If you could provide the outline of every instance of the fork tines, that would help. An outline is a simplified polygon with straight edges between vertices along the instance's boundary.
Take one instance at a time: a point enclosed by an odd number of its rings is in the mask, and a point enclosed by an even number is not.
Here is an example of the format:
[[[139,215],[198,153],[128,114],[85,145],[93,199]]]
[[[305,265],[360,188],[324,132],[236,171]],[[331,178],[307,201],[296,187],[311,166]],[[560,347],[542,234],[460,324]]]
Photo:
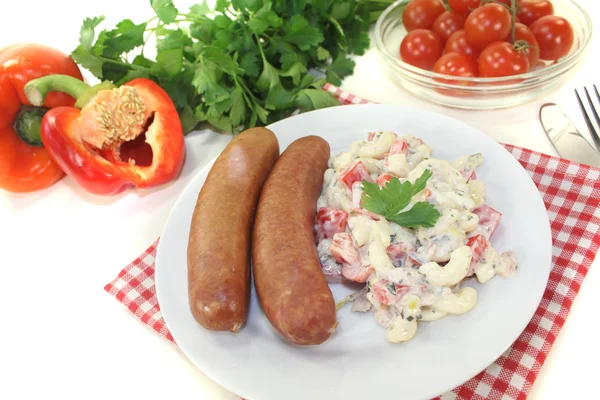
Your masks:
[[[600,136],[596,128],[591,120],[589,115],[583,102],[576,88],[575,91],[579,106],[581,110],[591,135],[597,148],[600,150]],[[600,108],[600,95],[597,89],[595,83],[593,87],[598,105],[596,106],[592,100],[587,87],[584,87],[585,94],[592,114],[593,115],[597,125],[600,130],[600,117],[596,108]]]

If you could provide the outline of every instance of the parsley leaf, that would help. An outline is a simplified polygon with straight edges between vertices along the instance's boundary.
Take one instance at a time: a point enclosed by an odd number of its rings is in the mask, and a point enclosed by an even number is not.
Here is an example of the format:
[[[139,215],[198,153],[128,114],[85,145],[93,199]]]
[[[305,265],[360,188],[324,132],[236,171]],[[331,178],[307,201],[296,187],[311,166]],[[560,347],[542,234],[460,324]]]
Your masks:
[[[295,101],[297,106],[303,111],[309,111],[317,109],[340,105],[339,101],[333,96],[330,92],[319,89],[310,89],[306,89],[300,90],[296,96]]]
[[[267,97],[265,103],[265,108],[268,110],[279,110],[289,108],[293,101],[293,94],[288,91],[281,86],[280,84],[274,86],[270,89]]]
[[[185,33],[182,29],[170,30],[165,29],[160,33],[162,33],[157,39],[157,53],[160,54],[163,50],[179,49],[183,49],[184,46],[192,45],[192,41]]]
[[[324,61],[330,58],[331,56],[328,50],[320,46],[317,49],[317,58],[322,61]]]
[[[403,211],[410,203],[412,197],[423,190],[427,181],[432,175],[431,170],[425,170],[421,176],[412,184],[408,181],[401,183],[399,179],[394,177],[381,189],[377,183],[371,183],[367,181],[363,181],[363,188],[362,203],[364,208],[370,211],[383,216],[389,221],[397,223],[399,225],[411,228],[415,228],[419,226],[430,227],[435,224],[440,215],[439,211],[431,204],[427,202],[421,202],[415,203],[408,211]]]
[[[189,16],[193,18],[198,18],[207,14],[210,13],[211,10],[206,1],[207,0],[203,0],[197,4],[195,4],[190,7],[190,11],[188,15]]]
[[[300,15],[294,15],[284,29],[285,31],[284,39],[289,42],[296,45],[301,50],[307,50],[313,47],[315,47],[324,40],[322,33],[315,27],[309,25],[309,23],[306,18]]]
[[[412,186],[410,182],[400,183],[399,179],[394,177],[388,182],[386,186],[380,189],[378,184],[365,181],[363,181],[363,193],[362,200],[364,208],[370,211],[383,216],[387,218],[397,214],[405,208],[409,203],[412,197]]]
[[[355,62],[347,57],[345,53],[339,53],[331,65],[329,69],[333,71],[339,76],[345,76],[349,75],[354,70]]]
[[[417,202],[407,211],[394,216],[389,220],[401,226],[414,229],[420,226],[427,228],[433,227],[440,215],[439,211],[431,204],[427,202]]]
[[[245,53],[241,58],[240,62],[240,66],[243,70],[245,74],[250,77],[259,77],[258,56],[254,53]]]
[[[326,76],[328,81],[337,86],[341,85],[341,81],[343,77],[350,74],[354,67],[355,63],[351,59],[347,58],[345,54],[340,52],[336,57],[332,64],[326,69]]]
[[[224,72],[231,75],[238,74],[242,74],[243,71],[235,60],[221,49],[213,46],[207,46],[204,51],[204,57],[209,60],[213,62],[216,66]]]
[[[156,64],[153,64],[152,71],[158,74],[164,73],[169,76],[174,76],[180,72],[183,66],[183,48],[176,48],[174,49],[164,50],[157,54],[156,60]]]
[[[231,124],[235,127],[240,125],[244,120],[246,116],[247,111],[247,107],[243,96],[243,92],[241,88],[238,87],[231,92],[231,107],[230,114]]]
[[[179,115],[182,126],[184,132],[189,132],[194,129],[198,122],[199,122],[189,105],[186,104],[179,113]]]
[[[172,0],[150,0],[151,6],[156,13],[159,19],[166,24],[174,22],[178,14],[178,10],[174,5]]]
[[[103,78],[102,69],[104,62],[105,61],[87,51],[82,45],[79,45],[70,55],[73,60],[82,67],[88,70],[95,76],[101,79]]]
[[[412,186],[412,196],[416,195],[417,194],[423,190],[426,186],[426,182],[432,177],[432,172],[428,169],[426,169],[423,173],[415,182]]]
[[[106,32],[106,38],[103,43],[104,47],[102,55],[108,58],[116,57],[124,53],[128,53],[135,48],[142,45],[144,41],[143,35],[146,28],[146,23],[135,25],[131,20],[127,19],[118,23],[115,30]]]
[[[92,49],[93,42],[95,38],[95,28],[105,19],[104,15],[99,17],[89,18],[85,19],[80,30],[80,44],[86,52]]]
[[[291,77],[295,86],[299,85],[300,82],[302,78],[302,74],[303,74],[308,71],[307,70],[305,66],[300,62],[296,62],[288,68],[280,73],[281,76],[287,77]]]
[[[257,104],[254,105],[254,110],[255,112],[258,117],[259,121],[266,124],[269,113],[268,111],[259,105]]]
[[[280,85],[279,74],[277,69],[268,62],[269,61],[264,60],[263,70],[257,81],[257,86],[259,90],[263,91],[267,91],[276,86]]]

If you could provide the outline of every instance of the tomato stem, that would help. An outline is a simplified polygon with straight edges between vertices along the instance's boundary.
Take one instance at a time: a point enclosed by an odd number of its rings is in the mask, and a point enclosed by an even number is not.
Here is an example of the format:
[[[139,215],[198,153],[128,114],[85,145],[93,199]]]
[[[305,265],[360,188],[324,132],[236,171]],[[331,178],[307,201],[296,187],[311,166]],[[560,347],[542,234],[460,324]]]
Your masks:
[[[511,10],[510,8],[511,14],[511,41],[514,45],[515,39],[515,28],[516,24],[515,22],[516,18],[517,0],[511,0]]]
[[[527,55],[528,53],[530,48],[535,47],[535,46],[530,45],[527,41],[523,40],[518,40],[514,43],[513,47],[515,51],[519,52],[521,51],[526,53]]]

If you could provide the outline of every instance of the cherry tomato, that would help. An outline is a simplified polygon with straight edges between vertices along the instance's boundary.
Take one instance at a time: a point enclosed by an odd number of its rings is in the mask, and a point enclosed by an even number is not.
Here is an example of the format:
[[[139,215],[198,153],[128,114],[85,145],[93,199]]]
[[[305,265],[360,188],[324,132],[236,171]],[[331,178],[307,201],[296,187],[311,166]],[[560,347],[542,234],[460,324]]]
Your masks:
[[[481,77],[499,77],[516,75],[528,72],[529,68],[529,61],[527,55],[524,51],[516,51],[513,44],[503,41],[498,41],[490,44],[482,51],[478,61],[479,72]]]
[[[416,29],[431,29],[432,26],[436,18],[440,15],[445,12],[445,6],[441,0],[411,0],[406,6],[402,14],[403,23],[408,33]]]
[[[464,28],[467,38],[473,45],[482,49],[486,47],[490,43],[504,39],[510,31],[511,27],[511,17],[509,11],[502,5],[495,3],[488,3],[474,10],[466,19]]]
[[[440,58],[436,63],[433,70],[434,72],[447,75],[461,77],[474,77],[478,76],[478,68],[476,60],[472,57],[461,53],[447,53]],[[470,96],[470,93],[463,90],[439,87],[435,89],[437,92],[447,96],[460,97]],[[475,85],[475,82],[470,82],[458,79],[454,79],[434,78],[435,81],[448,84],[464,86],[471,86]]]
[[[451,10],[461,15],[466,16],[470,12],[480,6],[481,0],[448,0],[448,4]]]
[[[445,47],[445,53],[453,53],[451,52],[461,53],[472,57],[475,59],[479,58],[480,50],[473,45],[467,40],[465,30],[459,30],[451,35],[446,42]]]
[[[526,41],[530,46],[526,49],[531,69],[537,64],[539,58],[540,50],[539,45],[534,35],[529,28],[525,25],[521,23],[515,23],[515,42],[520,41]],[[511,42],[511,34],[510,32],[505,41]]]
[[[521,3],[519,12],[517,15],[520,21],[525,25],[530,26],[533,22],[542,17],[548,15],[553,15],[554,11],[553,5],[550,1],[546,0],[525,0]]]
[[[422,69],[431,70],[438,58],[441,56],[443,47],[442,43],[438,36],[430,30],[422,29],[417,29],[408,33],[404,38],[400,47],[400,53],[402,60],[409,64]]]
[[[447,53],[438,59],[434,66],[433,71],[437,73],[454,76],[463,77],[476,77],[478,74],[478,68],[477,63],[473,57],[459,53]],[[459,84],[459,81],[453,80],[448,80],[447,83]]]
[[[451,34],[459,30],[463,29],[465,20],[460,14],[454,12],[446,11],[437,18],[434,22],[432,27],[432,31],[437,34],[440,39],[445,43]]]
[[[556,60],[566,55],[572,47],[574,36],[573,30],[569,22],[564,18],[553,15],[549,15],[540,18],[533,23],[530,28],[539,45],[540,53],[539,58],[543,60]]]

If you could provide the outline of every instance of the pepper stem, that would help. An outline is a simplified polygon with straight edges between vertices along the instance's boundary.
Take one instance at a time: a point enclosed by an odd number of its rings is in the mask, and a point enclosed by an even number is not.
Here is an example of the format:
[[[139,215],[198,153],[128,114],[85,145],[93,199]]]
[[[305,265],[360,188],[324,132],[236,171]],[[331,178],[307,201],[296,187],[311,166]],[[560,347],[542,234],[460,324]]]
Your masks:
[[[14,122],[13,127],[20,139],[22,140],[31,146],[43,147],[43,145],[40,134],[41,134],[41,122],[48,109],[39,107],[34,107],[22,106]]]
[[[35,106],[42,106],[47,96],[51,92],[63,92],[76,99],[80,98],[90,86],[78,79],[67,75],[55,74],[57,75],[50,75],[35,79],[27,83],[24,88],[25,94],[30,103]]]

